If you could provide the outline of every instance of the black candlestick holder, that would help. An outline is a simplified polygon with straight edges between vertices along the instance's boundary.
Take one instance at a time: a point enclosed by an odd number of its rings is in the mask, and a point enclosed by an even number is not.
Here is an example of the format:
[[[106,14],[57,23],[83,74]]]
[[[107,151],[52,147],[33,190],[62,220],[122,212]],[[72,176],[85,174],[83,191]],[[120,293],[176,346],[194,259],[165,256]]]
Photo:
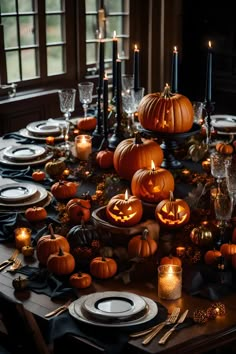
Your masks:
[[[97,89],[97,125],[92,135],[93,137],[93,145],[95,148],[100,147],[101,143],[103,139],[102,120],[101,102],[102,88],[103,87],[98,86]]]
[[[204,109],[206,113],[206,115],[204,121],[204,125],[206,129],[206,145],[209,146],[211,142],[211,133],[212,129],[211,122],[211,116],[214,111],[214,103],[209,101],[205,101],[204,104]]]

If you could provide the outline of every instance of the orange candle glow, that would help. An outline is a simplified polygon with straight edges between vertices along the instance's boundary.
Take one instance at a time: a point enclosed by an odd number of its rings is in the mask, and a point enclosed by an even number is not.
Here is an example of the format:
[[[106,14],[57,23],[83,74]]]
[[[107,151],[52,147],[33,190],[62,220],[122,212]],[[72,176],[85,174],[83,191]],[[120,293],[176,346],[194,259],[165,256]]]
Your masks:
[[[31,230],[28,228],[23,227],[15,229],[15,244],[17,249],[21,250],[23,246],[27,246],[31,245]]]

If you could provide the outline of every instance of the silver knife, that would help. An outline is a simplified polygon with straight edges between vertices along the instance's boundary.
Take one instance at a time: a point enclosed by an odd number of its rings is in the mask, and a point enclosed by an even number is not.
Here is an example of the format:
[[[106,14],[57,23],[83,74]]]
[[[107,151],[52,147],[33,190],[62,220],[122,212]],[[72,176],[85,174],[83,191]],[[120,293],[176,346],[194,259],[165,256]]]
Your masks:
[[[165,344],[166,340],[168,339],[171,334],[172,333],[173,333],[179,324],[183,323],[187,315],[189,310],[186,310],[180,317],[176,324],[168,331],[165,334],[159,341],[158,343],[161,344]]]

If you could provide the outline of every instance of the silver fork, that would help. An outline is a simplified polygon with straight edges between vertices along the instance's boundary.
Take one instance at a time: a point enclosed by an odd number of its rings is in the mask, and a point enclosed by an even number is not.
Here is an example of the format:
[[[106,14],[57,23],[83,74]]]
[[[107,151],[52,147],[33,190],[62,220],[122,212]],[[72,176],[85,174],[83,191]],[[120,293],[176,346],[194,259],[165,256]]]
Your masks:
[[[8,259],[4,261],[0,264],[0,271],[1,271],[10,265],[14,263],[18,256],[19,252],[20,251],[16,249],[9,258],[10,259]]]
[[[22,263],[20,259],[18,257],[14,262],[9,268],[9,269],[6,270],[6,272],[11,272],[13,273],[22,266]]]
[[[155,329],[149,334],[145,337],[142,343],[144,345],[145,345],[149,344],[156,335],[160,332],[163,327],[170,324],[174,324],[176,322],[180,312],[180,308],[178,307],[176,307],[171,314],[167,319],[166,321],[165,321],[159,326]]]

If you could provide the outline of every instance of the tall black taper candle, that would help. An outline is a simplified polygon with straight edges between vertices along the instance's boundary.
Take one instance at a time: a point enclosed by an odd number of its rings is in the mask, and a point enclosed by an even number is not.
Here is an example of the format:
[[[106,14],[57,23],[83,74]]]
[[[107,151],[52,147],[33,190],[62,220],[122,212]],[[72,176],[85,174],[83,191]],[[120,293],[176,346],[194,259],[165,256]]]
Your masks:
[[[103,127],[104,137],[106,141],[108,137],[107,121],[108,117],[108,79],[106,75],[103,80]]]
[[[113,39],[112,44],[113,42],[112,50],[113,48],[112,63],[112,73],[113,77],[112,94],[112,98],[114,98],[116,94],[116,64],[118,48],[118,40],[116,36],[116,31],[114,31]]]
[[[104,41],[101,37],[99,40],[99,87],[102,88],[103,86],[104,69]]]
[[[206,92],[205,94],[206,102],[210,103],[212,99],[212,50],[211,41],[209,41],[208,46],[207,62],[206,75]]]
[[[134,89],[138,89],[140,87],[139,80],[139,50],[137,46],[138,45],[135,45],[134,52]]]
[[[172,70],[171,87],[171,92],[173,93],[177,93],[178,91],[178,54],[177,47],[175,46],[173,51],[172,62]]]

